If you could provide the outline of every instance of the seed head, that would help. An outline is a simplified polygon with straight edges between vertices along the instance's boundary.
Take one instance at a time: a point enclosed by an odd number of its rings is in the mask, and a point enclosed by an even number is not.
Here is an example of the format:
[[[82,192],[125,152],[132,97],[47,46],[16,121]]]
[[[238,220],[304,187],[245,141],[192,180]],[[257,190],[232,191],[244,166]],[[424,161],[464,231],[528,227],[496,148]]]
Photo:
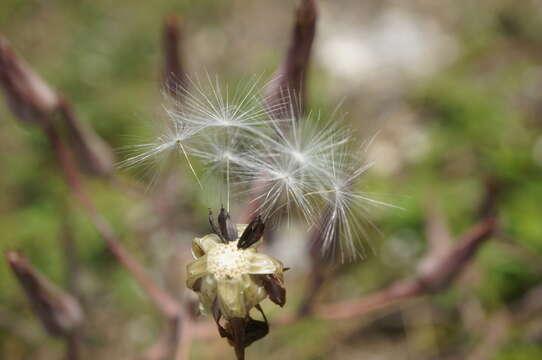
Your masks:
[[[232,225],[228,214],[222,209],[219,217],[220,227],[216,226],[210,215],[210,223],[214,233],[193,240],[192,249],[195,260],[187,266],[187,286],[198,294],[201,312],[214,317],[221,336],[229,338],[230,342],[238,351],[266,335],[269,328],[264,314],[259,304],[267,297],[280,306],[285,305],[286,295],[283,283],[283,266],[281,262],[269,256],[256,252],[265,226],[259,217],[247,225],[238,225],[235,232],[231,231]],[[252,308],[258,309],[264,317],[264,321],[255,320],[249,315]],[[235,233],[235,239],[230,237]]]
[[[246,250],[237,248],[237,241],[233,242],[230,242],[226,244],[217,244],[211,249],[207,255],[207,266],[208,270],[217,280],[236,279],[241,278],[243,274],[248,274],[250,262],[249,261],[250,259]]]
[[[387,205],[359,191],[364,174],[373,164],[364,160],[365,153],[356,145],[352,130],[347,128],[342,120],[334,116],[325,119],[319,112],[309,112],[294,111],[296,100],[295,94],[286,93],[284,103],[272,105],[285,108],[280,111],[265,106],[267,99],[260,95],[258,80],[230,88],[207,76],[208,89],[204,89],[201,82],[189,79],[190,91],[180,86],[177,91],[182,92],[183,101],[167,108],[169,127],[153,141],[134,148],[141,152],[125,160],[121,165],[130,166],[160,158],[171,152],[181,154],[187,161],[194,175],[199,178],[191,164],[193,157],[201,160],[212,184],[219,180],[218,189],[224,189],[226,193],[211,197],[221,202],[226,198],[228,211],[231,197],[242,201],[244,196],[251,202],[252,216],[258,214],[266,224],[274,225],[291,224],[290,219],[298,217],[304,220],[309,227],[322,229],[321,251],[324,256],[330,256],[343,262],[355,259],[363,255],[363,244],[369,236],[366,230],[367,225],[371,226],[369,205]],[[226,234],[228,242],[238,237]]]

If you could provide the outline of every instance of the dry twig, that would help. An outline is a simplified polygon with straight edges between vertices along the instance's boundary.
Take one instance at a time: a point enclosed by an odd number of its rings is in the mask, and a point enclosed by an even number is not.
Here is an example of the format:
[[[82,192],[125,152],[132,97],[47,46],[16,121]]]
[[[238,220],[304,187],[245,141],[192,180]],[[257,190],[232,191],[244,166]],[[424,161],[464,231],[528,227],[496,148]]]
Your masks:
[[[0,55],[1,63],[0,73],[4,90],[14,113],[26,121],[32,121],[39,124],[49,140],[63,175],[72,193],[85,211],[113,255],[128,271],[135,279],[153,302],[159,311],[169,319],[180,321],[183,312],[179,303],[153,280],[149,277],[144,269],[139,263],[124,247],[116,236],[111,226],[95,207],[84,186],[79,169],[73,159],[72,154],[55,125],[53,118],[56,112],[75,123],[75,119],[70,107],[65,99],[59,100],[58,96],[54,97],[55,101],[47,101],[53,94],[45,84],[25,65],[18,59],[8,45],[4,39],[0,43]],[[23,91],[20,86],[14,86],[14,84],[24,84]]]
[[[451,249],[449,253],[438,261],[432,262],[433,266],[421,268],[417,276],[412,279],[399,280],[384,289],[355,300],[342,301],[337,303],[317,306],[315,310],[316,316],[320,318],[338,320],[363,315],[396,303],[401,300],[440,291],[447,287],[451,282],[463,269],[475,254],[480,245],[492,235],[496,228],[496,217],[489,217],[484,219],[463,235],[461,240]]]

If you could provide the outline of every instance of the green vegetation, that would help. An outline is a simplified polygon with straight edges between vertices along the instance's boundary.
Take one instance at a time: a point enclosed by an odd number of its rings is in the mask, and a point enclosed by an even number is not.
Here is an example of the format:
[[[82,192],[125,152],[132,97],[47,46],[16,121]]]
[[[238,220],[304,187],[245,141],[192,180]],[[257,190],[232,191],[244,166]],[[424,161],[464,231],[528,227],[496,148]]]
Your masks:
[[[453,1],[442,6],[457,14],[453,28],[458,50],[455,60],[428,76],[396,84],[402,90],[398,100],[414,123],[427,136],[427,148],[418,156],[404,160],[390,172],[369,171],[367,189],[405,210],[377,209],[374,221],[381,234],[373,234],[375,253],[359,264],[348,265],[323,289],[322,301],[360,296],[413,273],[428,246],[424,235],[428,203],[441,209],[454,235],[459,235],[476,223],[488,180],[497,187],[500,230],[479,252],[464,275],[451,288],[391,314],[336,323],[308,319],[289,327],[273,329],[267,338],[247,349],[248,358],[285,359],[348,359],[366,355],[361,349],[368,349],[390,359],[441,359],[464,358],[483,340],[494,316],[506,312],[510,318],[504,338],[495,345],[494,360],[534,360],[542,358],[542,337],[540,312],[516,322],[528,292],[542,284],[542,21],[534,3],[503,0],[475,6]],[[133,143],[134,138],[149,136],[153,119],[161,116],[159,87],[161,63],[160,33],[165,16],[175,14],[183,16],[184,56],[189,72],[218,74],[224,79],[237,79],[263,73],[269,74],[280,61],[290,33],[292,5],[281,2],[163,0],[156,2],[63,1],[31,1],[3,0],[0,6],[0,29],[17,51],[47,81],[72,101],[80,118],[92,126],[114,150]],[[162,327],[161,319],[135,282],[106,251],[102,240],[71,197],[57,169],[49,144],[39,130],[19,123],[2,100],[0,110],[0,250],[21,249],[38,269],[63,287],[68,282],[62,240],[67,233],[75,239],[79,255],[80,281],[89,316],[85,339],[89,358],[113,359],[134,356],[154,342]],[[120,184],[89,178],[85,180],[100,211],[114,225],[124,244],[159,278],[166,268],[171,254],[187,249],[193,236],[207,231],[206,206],[190,176],[180,176],[167,205],[174,223],[161,228],[160,206],[126,188],[142,186],[139,174],[119,171]],[[22,291],[5,262],[0,260],[0,359],[57,359],[62,353],[62,344],[48,337],[33,316]],[[323,113],[330,113],[340,99],[327,88],[337,88],[334,77],[315,59],[308,87],[312,103],[324,107]],[[386,116],[359,108],[369,90],[349,89],[343,109],[362,136],[378,128],[369,117]],[[193,349],[194,358],[213,358],[225,352],[234,355],[218,335],[209,344],[197,340]],[[294,312],[302,296],[303,273],[286,279],[290,297],[285,312]],[[388,119],[379,137],[387,139],[388,131],[400,117]],[[444,21],[443,10],[435,9],[435,21]],[[217,49],[216,36],[225,42]],[[280,311],[272,310],[269,315],[279,317]]]

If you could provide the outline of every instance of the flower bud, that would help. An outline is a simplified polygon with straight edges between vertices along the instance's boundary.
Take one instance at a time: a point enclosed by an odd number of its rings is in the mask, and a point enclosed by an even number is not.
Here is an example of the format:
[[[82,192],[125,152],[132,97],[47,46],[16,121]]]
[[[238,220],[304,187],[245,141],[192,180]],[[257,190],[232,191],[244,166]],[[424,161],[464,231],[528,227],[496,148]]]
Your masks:
[[[57,336],[63,336],[68,334],[82,322],[84,317],[81,307],[76,299],[67,293],[58,288],[51,282],[36,270],[30,263],[20,252],[14,251],[8,251],[6,257],[8,262],[31,303],[34,311],[49,334]]]

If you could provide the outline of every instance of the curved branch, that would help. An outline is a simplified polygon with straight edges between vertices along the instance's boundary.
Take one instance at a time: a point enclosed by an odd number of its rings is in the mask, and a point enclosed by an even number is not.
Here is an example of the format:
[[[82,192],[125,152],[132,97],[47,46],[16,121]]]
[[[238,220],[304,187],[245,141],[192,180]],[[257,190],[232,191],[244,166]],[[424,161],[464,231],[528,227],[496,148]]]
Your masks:
[[[452,280],[458,276],[475,254],[480,245],[492,235],[496,229],[497,222],[494,216],[484,219],[463,235],[462,239],[448,254],[437,261],[430,267],[425,267],[420,270],[417,276],[412,279],[400,280],[386,288],[358,299],[344,301],[316,306],[314,315],[319,318],[338,320],[366,314],[383,308],[405,299],[419,296],[443,290],[451,284]]]

